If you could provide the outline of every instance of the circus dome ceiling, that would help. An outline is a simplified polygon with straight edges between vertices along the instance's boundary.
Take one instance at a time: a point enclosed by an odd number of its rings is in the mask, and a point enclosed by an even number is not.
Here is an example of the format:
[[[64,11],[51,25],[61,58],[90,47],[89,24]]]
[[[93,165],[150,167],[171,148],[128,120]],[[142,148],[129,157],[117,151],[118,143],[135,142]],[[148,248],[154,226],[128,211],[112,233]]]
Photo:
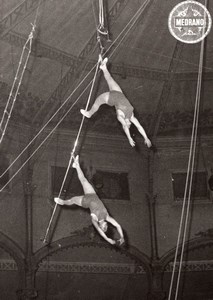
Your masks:
[[[0,16],[1,56],[0,70],[1,114],[3,113],[19,64],[24,45],[29,37],[32,37],[32,47],[28,62],[24,71],[19,90],[11,117],[11,121],[22,124],[32,125],[38,128],[47,123],[50,127],[60,121],[62,128],[77,129],[81,120],[80,108],[85,107],[89,94],[91,81],[94,77],[94,72],[100,50],[97,38],[97,26],[99,19],[98,1],[71,0],[2,0]],[[109,67],[110,71],[134,107],[136,115],[149,133],[157,135],[168,135],[176,133],[189,133],[191,129],[197,88],[199,64],[201,51],[201,43],[189,44],[180,42],[171,35],[168,28],[168,18],[171,11],[180,1],[176,0],[107,0],[105,8],[109,37],[102,37],[102,43],[109,58]],[[213,35],[212,28],[205,40],[205,50],[203,56],[203,65],[200,122],[200,126],[205,132],[212,133],[213,123],[212,101],[213,87]],[[99,112],[91,119],[84,122],[91,132],[106,132],[114,134],[123,134],[116,119],[114,109],[107,107],[102,107]],[[108,90],[101,72],[98,72],[92,94],[91,103],[100,92]],[[208,0],[208,10],[213,16],[213,3]],[[24,62],[29,43],[27,44],[23,58]]]

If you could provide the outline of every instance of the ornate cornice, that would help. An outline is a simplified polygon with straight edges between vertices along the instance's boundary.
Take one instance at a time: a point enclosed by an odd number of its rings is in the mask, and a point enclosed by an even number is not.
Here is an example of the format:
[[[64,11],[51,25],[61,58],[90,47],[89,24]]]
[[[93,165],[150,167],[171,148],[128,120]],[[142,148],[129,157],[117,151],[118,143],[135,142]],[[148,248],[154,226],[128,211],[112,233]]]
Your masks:
[[[179,133],[186,136],[191,134],[191,129],[193,121],[193,111],[181,111],[177,110],[172,112],[164,112],[162,115],[158,131],[158,135],[172,135],[175,133]],[[21,88],[21,94],[18,98],[11,117],[11,121],[14,120],[15,122],[30,125],[32,119],[35,115],[38,109],[43,105],[43,101],[38,97],[26,92],[23,86]],[[106,133],[114,135],[122,135],[123,133],[121,127],[116,118],[114,110],[103,110],[91,121],[86,119],[86,124],[90,132],[97,132],[105,134]],[[209,108],[200,112],[199,121],[199,130],[204,131],[204,134],[212,133],[213,125],[213,110]],[[78,112],[79,108],[77,104],[72,113],[68,114],[63,122],[63,128],[68,129],[77,130],[79,127],[81,119]],[[2,103],[6,103],[10,88],[6,82],[0,82],[0,92],[3,100]],[[139,119],[143,120],[143,124],[146,129],[150,127],[153,114],[139,114]],[[54,118],[51,123],[52,125],[57,120]],[[0,109],[3,110],[5,106],[1,106]]]
[[[210,261],[183,261],[182,264],[182,270],[185,272],[195,272],[212,271],[213,269],[213,260],[208,260]],[[165,272],[172,272],[174,264],[172,262],[168,264],[165,269]],[[179,269],[180,264],[178,261],[175,265],[175,271],[176,273]]]
[[[174,81],[197,81],[197,72],[176,72],[172,73],[164,70],[131,65],[125,64],[113,64],[110,69],[112,75],[124,76],[131,78],[139,78],[151,80],[162,81],[167,81],[172,79]],[[83,60],[81,57],[78,57],[43,43],[36,39],[33,40],[31,55],[41,58],[47,58],[60,63],[69,67],[76,67],[77,64]],[[16,32],[10,31],[1,39],[6,42],[17,47],[23,47],[26,42],[26,36],[20,34]],[[213,80],[213,72],[207,71],[203,73],[203,80]],[[88,61],[85,68],[88,72],[93,68],[96,62],[94,61]]]
[[[70,273],[87,273],[116,274],[145,274],[145,269],[141,265],[118,263],[120,264],[112,263],[106,263],[84,262],[79,262],[57,261],[51,261],[47,262],[43,262],[39,265],[38,272],[45,272]],[[213,260],[203,260],[201,261],[182,261],[182,267],[185,272],[194,272],[213,271]],[[17,265],[14,260],[6,259],[0,259],[0,271],[18,271]],[[173,263],[171,262],[165,267],[165,272],[172,272],[173,268]],[[176,263],[175,271],[178,271],[179,262]]]
[[[99,263],[91,262],[93,263],[83,262],[56,262],[51,261],[51,262],[42,262],[38,269],[38,272],[44,271],[53,272],[67,272],[76,273],[74,272],[81,273],[105,273],[110,274],[108,273],[125,274],[141,274],[145,273],[145,272],[142,266],[137,266],[134,264],[128,264],[118,263],[120,264],[112,263]]]
[[[45,271],[52,272],[73,273],[77,272],[78,273],[106,273],[129,274],[140,274],[145,273],[143,267],[134,264],[130,264],[118,263],[120,264],[112,263],[100,263],[90,262],[92,263],[84,262],[79,262],[57,261],[45,261],[40,264],[37,271],[42,272],[47,272]],[[8,259],[0,259],[0,271],[14,271],[18,270],[17,264],[14,260]]]

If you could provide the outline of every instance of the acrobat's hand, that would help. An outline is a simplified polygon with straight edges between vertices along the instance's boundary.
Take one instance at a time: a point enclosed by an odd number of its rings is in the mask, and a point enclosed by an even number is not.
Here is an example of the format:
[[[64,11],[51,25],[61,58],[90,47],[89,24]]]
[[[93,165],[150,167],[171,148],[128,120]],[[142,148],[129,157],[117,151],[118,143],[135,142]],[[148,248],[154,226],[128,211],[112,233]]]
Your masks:
[[[152,145],[152,143],[151,142],[147,137],[144,142],[147,146],[149,149]]]
[[[55,197],[54,200],[56,204],[63,205],[64,203],[65,202],[61,199],[57,197]]]
[[[113,245],[117,243],[112,239],[108,238],[107,237],[107,241],[111,244]]]
[[[129,140],[130,145],[133,147],[135,146],[135,142],[131,137]]]
[[[124,242],[124,238],[119,238],[121,239],[116,240],[115,246],[119,247],[123,246],[125,241]]]
[[[118,241],[120,246],[125,242],[123,237],[121,237]]]

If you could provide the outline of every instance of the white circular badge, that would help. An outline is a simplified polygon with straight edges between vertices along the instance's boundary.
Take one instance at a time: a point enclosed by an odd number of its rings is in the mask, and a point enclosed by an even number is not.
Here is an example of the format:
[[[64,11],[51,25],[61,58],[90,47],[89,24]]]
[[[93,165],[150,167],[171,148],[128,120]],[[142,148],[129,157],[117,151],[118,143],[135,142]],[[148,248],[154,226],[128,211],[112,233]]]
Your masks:
[[[205,6],[198,2],[189,0],[190,1],[184,1],[175,6],[170,13],[168,21],[168,26],[171,34],[178,40],[185,43],[197,43],[204,39],[208,34],[211,28],[212,23],[211,16],[209,12]]]

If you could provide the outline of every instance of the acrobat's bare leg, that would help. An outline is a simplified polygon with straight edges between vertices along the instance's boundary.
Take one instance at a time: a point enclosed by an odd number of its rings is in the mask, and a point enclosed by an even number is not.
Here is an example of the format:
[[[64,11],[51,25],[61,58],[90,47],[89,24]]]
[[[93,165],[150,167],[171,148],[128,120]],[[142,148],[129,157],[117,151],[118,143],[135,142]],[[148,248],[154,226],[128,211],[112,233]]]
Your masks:
[[[89,111],[87,111],[83,109],[80,110],[81,113],[88,118],[89,118],[98,110],[101,105],[106,104],[107,104],[107,103],[109,96],[109,92],[106,92],[102,94],[97,97],[93,105]]]
[[[117,83],[113,78],[109,72],[106,65],[108,61],[108,58],[105,58],[101,63],[100,68],[103,72],[105,79],[106,80],[110,91],[113,91],[111,90],[122,92],[121,88],[120,87]]]
[[[82,206],[82,202],[83,196],[74,196],[76,197],[72,197],[72,198],[67,200],[63,200],[59,198],[55,197],[54,199],[55,203],[59,204],[60,205],[75,205],[73,204],[80,206]]]
[[[84,175],[84,174],[80,166],[79,161],[79,156],[76,156],[76,157],[73,164],[73,168],[75,168],[77,172],[78,176],[79,179],[81,183],[85,194],[96,193],[93,187],[89,182]]]

